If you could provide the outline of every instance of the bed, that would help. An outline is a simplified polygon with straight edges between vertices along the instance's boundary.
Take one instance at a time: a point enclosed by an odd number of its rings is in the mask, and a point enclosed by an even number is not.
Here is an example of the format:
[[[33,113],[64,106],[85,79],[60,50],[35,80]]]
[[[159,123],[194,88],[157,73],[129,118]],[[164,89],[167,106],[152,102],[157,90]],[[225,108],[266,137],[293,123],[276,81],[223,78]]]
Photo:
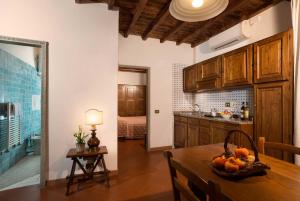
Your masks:
[[[146,116],[142,116],[126,117],[122,117],[118,116],[118,136],[127,139],[143,139],[147,133],[146,118]]]

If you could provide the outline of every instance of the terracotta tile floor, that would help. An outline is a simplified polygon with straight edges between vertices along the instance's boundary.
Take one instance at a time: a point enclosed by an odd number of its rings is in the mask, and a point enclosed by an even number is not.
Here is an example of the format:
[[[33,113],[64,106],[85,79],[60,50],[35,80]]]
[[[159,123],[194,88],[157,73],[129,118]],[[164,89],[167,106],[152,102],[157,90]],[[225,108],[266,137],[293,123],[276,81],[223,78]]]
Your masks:
[[[63,183],[41,189],[37,186],[33,186],[0,192],[0,201],[63,201],[67,200],[78,201],[96,200],[111,201],[169,201],[173,200],[172,193],[171,184],[168,170],[167,163],[161,151],[148,153],[143,148],[143,141],[139,140],[134,140],[130,141],[119,142],[119,174],[111,179],[111,187],[107,188],[101,182],[89,182],[79,185],[79,191],[76,184],[73,186],[71,195],[67,197],[65,195],[65,184]]]

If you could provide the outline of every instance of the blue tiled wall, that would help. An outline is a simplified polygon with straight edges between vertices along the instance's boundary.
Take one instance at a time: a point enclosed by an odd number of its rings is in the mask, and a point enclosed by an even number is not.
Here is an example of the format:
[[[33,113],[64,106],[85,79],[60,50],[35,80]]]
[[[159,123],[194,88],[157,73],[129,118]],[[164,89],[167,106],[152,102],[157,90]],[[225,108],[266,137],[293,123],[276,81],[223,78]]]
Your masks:
[[[37,73],[36,69],[30,65],[26,63],[14,56],[0,49],[0,102],[9,102],[16,103],[20,106],[21,124],[21,143],[32,134],[40,134],[41,130],[41,110],[32,110],[32,95],[41,95],[41,77]]]

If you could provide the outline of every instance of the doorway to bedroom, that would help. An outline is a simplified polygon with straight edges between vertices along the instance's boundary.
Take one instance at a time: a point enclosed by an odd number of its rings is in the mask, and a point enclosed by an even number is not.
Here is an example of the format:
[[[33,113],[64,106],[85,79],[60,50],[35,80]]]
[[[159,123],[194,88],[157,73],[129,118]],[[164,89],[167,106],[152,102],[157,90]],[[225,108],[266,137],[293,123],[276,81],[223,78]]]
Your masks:
[[[148,138],[149,140],[148,131],[148,112],[147,110],[149,89],[148,88],[148,70],[147,68],[128,66],[119,66],[118,77],[118,136],[119,152],[125,152],[129,147],[133,148],[134,146],[137,150],[146,151],[148,147]]]

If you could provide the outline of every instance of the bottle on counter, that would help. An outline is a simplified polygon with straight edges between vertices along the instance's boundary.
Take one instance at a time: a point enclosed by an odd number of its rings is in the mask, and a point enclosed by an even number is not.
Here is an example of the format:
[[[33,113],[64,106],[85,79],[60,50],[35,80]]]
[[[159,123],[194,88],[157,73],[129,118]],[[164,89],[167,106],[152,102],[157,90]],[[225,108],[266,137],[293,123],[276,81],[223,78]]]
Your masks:
[[[245,106],[245,102],[242,102],[242,106],[240,110],[240,117],[243,121],[244,120],[244,116]]]
[[[246,104],[244,108],[244,118],[245,120],[249,120],[249,111],[248,102],[246,102]]]

